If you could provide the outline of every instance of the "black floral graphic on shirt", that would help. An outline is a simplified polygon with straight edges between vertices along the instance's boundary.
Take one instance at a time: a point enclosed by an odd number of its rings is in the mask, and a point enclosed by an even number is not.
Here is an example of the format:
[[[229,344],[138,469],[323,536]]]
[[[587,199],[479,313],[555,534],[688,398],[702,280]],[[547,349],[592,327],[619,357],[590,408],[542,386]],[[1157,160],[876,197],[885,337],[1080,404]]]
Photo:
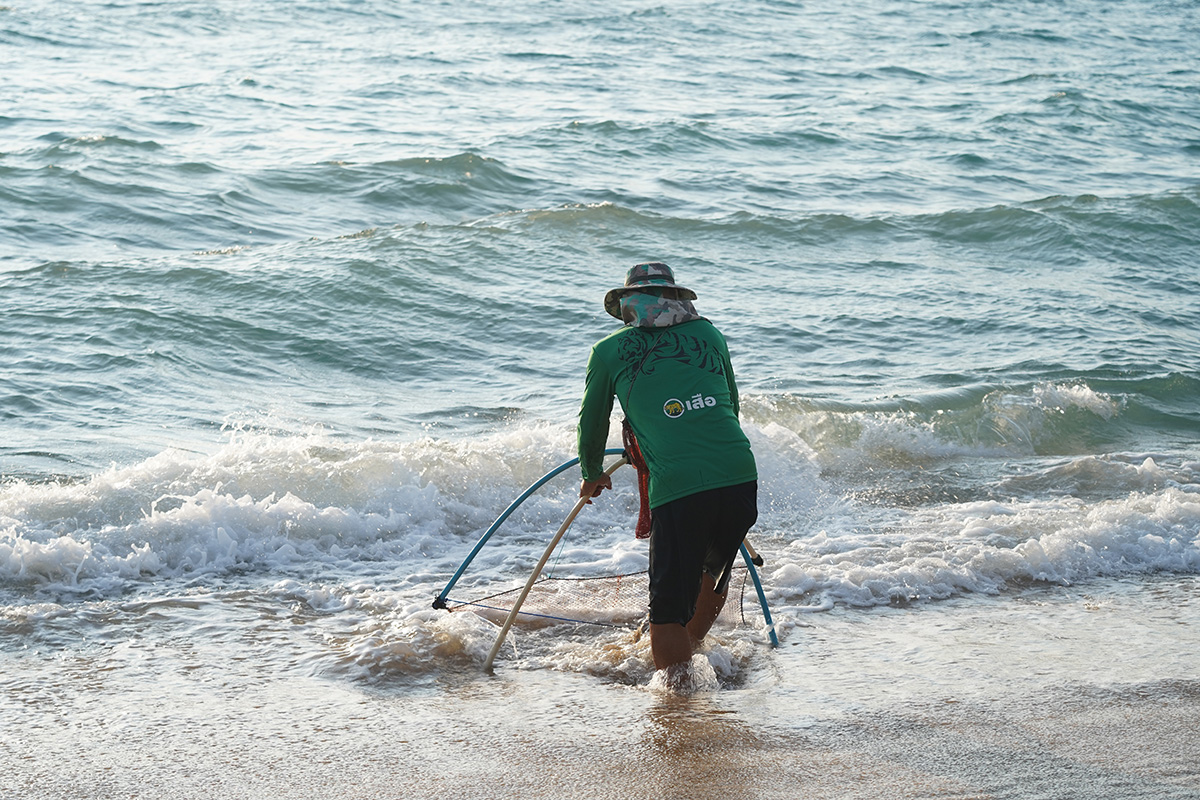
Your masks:
[[[635,334],[623,336],[618,345],[618,356],[622,362],[634,367],[633,379],[640,375],[652,375],[664,360],[680,362],[720,376],[725,376],[724,362],[718,348],[703,340],[670,328],[660,329],[636,329]]]

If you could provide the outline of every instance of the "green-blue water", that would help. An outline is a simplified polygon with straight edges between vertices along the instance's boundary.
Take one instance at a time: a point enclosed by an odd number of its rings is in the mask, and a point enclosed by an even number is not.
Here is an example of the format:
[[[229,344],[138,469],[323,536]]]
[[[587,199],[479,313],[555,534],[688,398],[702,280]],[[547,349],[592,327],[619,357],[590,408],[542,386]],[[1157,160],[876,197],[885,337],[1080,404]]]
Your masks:
[[[1200,638],[1192,597],[1200,561],[1200,14],[1196,2],[977,2],[522,3],[26,1],[0,7],[0,628],[7,700],[14,707],[57,692],[53,666],[73,659],[137,685],[155,646],[170,650],[182,625],[229,671],[227,697],[265,672],[306,676],[353,695],[362,681],[403,698],[475,668],[490,631],[429,616],[428,601],[499,511],[534,479],[569,457],[587,348],[613,327],[599,300],[637,261],[666,260],[729,339],[762,478],[764,510],[755,534],[785,649],[764,657],[761,631],[732,635],[711,658],[720,685],[821,721],[832,706],[798,695],[814,625],[822,637],[887,622],[887,609],[971,609],[1011,625],[1043,622],[1027,591],[1134,608],[1144,593],[1165,592],[1176,627],[1124,636],[1138,668],[1079,679],[1086,686],[1143,685],[1162,658],[1161,680],[1196,691],[1186,657]],[[531,636],[512,667],[561,673],[592,690],[590,709],[613,687],[649,683],[647,654],[627,643],[614,663],[585,635],[564,656],[551,636]],[[587,574],[641,568],[645,556],[628,531],[634,492],[629,480],[581,519],[568,562]],[[483,581],[518,581],[573,499],[566,479],[530,502],[517,537],[480,561]],[[1093,776],[1045,789],[1155,798],[1198,787],[1194,768],[1180,776],[1163,768],[1132,788]],[[286,646],[240,653],[256,619],[300,615],[320,636],[270,629]],[[135,714],[101,690],[79,689],[78,702]],[[958,776],[983,797],[1022,797],[982,778]],[[32,738],[33,764],[54,763],[45,740]],[[249,720],[238,741],[252,741],[271,727]],[[186,741],[185,722],[166,720],[166,730]],[[886,662],[915,687],[900,655]],[[1110,646],[1100,628],[1084,651]],[[298,786],[263,782],[263,796]]]

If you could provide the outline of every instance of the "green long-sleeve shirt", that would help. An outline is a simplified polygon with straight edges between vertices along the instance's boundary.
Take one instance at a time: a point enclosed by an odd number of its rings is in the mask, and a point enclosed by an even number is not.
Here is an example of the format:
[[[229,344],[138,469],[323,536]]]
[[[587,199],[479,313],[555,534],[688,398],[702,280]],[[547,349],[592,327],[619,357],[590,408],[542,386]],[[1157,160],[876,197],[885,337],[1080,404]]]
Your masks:
[[[579,415],[578,444],[583,480],[596,480],[601,474],[614,395],[618,398],[649,468],[649,502],[651,508],[700,491],[757,480],[756,466],[749,442],[738,422],[739,405],[737,389],[725,339],[707,319],[698,319],[665,328],[624,327],[593,345],[588,364],[584,395]]]

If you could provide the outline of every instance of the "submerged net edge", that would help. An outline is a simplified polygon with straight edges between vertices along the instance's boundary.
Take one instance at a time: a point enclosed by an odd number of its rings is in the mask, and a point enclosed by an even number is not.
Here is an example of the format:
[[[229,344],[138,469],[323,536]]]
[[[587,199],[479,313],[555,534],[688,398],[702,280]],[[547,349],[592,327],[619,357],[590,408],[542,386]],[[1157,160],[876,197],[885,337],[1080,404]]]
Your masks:
[[[645,621],[648,590],[648,571],[615,575],[582,577],[544,577],[534,583],[518,615],[525,623],[571,623],[606,627],[636,629]],[[446,598],[446,609],[452,612],[469,610],[498,623],[507,617],[523,587],[514,587],[472,599]],[[725,606],[718,618],[717,623],[733,628],[746,624],[745,601],[749,572],[744,566],[735,566]]]

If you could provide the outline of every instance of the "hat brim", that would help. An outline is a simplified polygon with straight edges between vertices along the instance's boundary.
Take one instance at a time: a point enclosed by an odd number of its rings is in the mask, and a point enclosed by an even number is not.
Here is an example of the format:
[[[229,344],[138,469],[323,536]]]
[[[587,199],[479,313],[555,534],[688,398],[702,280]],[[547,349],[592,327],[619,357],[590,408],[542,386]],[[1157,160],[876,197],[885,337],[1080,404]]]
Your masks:
[[[640,285],[618,287],[607,292],[604,298],[604,307],[607,313],[618,319],[622,319],[619,301],[621,297],[630,292],[651,291],[662,289],[673,289],[679,291],[681,299],[696,300],[697,296],[694,291],[678,284],[670,283],[648,283]]]

